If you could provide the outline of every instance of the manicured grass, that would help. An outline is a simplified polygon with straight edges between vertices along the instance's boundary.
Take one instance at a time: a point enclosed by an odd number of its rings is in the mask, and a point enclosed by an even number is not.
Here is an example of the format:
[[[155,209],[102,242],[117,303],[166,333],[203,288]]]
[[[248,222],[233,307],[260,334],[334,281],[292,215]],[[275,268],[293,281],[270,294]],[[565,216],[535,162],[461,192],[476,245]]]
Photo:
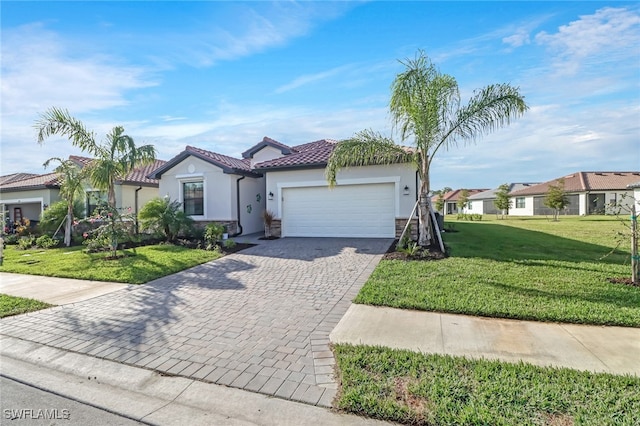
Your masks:
[[[216,252],[171,245],[154,245],[125,250],[125,257],[114,260],[105,260],[106,253],[86,253],[83,247],[60,248],[45,250],[30,250],[24,251],[18,250],[13,246],[7,246],[3,265],[0,271],[7,272],[102,281],[107,281],[137,284],[144,283],[218,258],[222,255]],[[117,253],[122,254],[122,250]]]
[[[545,321],[640,327],[640,288],[607,282],[607,278],[630,277],[629,252],[626,245],[604,258],[614,247],[616,232],[624,229],[615,219],[599,217],[563,217],[558,223],[539,218],[496,220],[484,220],[480,222],[453,222],[452,226],[458,231],[444,234],[445,242],[450,248],[450,258],[437,261],[416,261],[382,260],[355,300],[356,303],[483,316]]]
[[[25,313],[35,311],[53,306],[49,304],[31,299],[12,296],[4,294],[0,294],[0,318]]]
[[[629,425],[640,425],[640,378],[583,372],[567,369],[545,368],[524,364],[513,364],[438,355],[428,355],[379,347],[336,345],[334,349],[342,383],[342,390],[337,401],[337,407],[351,412],[376,418],[411,424],[446,425]]]

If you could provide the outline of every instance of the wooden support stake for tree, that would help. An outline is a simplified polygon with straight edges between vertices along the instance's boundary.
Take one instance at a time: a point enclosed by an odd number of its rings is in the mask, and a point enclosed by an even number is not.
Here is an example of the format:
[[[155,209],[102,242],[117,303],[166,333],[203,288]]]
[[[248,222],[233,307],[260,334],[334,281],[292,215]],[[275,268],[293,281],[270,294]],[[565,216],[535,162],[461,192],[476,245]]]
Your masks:
[[[638,253],[638,232],[636,210],[635,200],[632,205],[631,212],[631,257],[632,277],[632,281],[635,285],[639,285],[639,265],[640,261]]]
[[[432,221],[435,225],[434,227],[438,240],[440,248],[443,254],[445,253],[445,249],[441,235],[438,222],[437,222],[431,201],[430,196],[427,200],[428,206]]]
[[[419,201],[416,201],[416,203],[403,230],[403,231],[400,236],[398,242],[398,246],[400,243],[403,239],[410,225],[414,215],[418,206]]]

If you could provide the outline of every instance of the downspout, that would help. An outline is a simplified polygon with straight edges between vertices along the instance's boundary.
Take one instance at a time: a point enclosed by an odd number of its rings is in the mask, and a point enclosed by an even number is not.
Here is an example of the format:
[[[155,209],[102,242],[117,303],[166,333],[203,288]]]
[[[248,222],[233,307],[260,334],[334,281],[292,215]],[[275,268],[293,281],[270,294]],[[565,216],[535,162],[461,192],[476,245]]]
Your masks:
[[[236,187],[237,221],[237,232],[234,234],[230,236],[232,237],[236,237],[242,234],[243,230],[241,223],[240,197],[240,181],[246,178],[244,177],[246,176],[242,176],[236,180]]]
[[[139,191],[144,187],[140,186],[135,190],[134,204],[135,218],[135,231],[136,235],[139,234],[138,212],[138,191]]]

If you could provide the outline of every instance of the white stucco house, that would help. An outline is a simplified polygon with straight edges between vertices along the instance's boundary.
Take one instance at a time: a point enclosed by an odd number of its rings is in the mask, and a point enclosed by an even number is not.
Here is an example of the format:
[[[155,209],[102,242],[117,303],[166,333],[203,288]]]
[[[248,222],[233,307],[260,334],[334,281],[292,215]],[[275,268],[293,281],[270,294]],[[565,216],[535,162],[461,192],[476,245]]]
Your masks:
[[[39,221],[41,213],[50,205],[60,200],[60,186],[57,172],[42,174],[18,173],[0,177],[0,207],[9,221],[18,222],[22,219],[28,219],[34,224]],[[165,162],[160,159],[151,164],[137,168],[123,178],[117,181],[115,186],[116,200],[116,207],[124,209],[131,208],[132,212],[137,213],[142,206],[152,198],[158,196],[158,181],[147,177],[150,172],[162,166]],[[87,182],[84,187],[86,192],[85,199],[85,214],[90,215],[99,200],[106,200],[106,193],[96,190]],[[86,166],[93,159],[79,156],[70,156],[69,159],[82,167]]]
[[[500,190],[497,188],[473,194],[469,198],[468,208],[464,211],[469,214],[501,214],[502,212],[497,209],[495,205],[495,202],[497,198],[496,193]],[[539,183],[509,183],[509,194],[538,184]],[[521,200],[516,200],[511,197],[512,205],[509,211],[510,215],[516,205],[522,206]]]
[[[640,179],[640,171],[630,172],[577,172],[516,191],[510,194],[514,200],[514,206],[508,214],[516,216],[553,215],[553,210],[544,205],[544,200],[550,185],[557,185],[562,178],[564,181],[564,188],[569,200],[569,206],[561,213],[569,215],[611,214],[611,210],[607,207],[613,203],[619,203],[627,205],[633,201],[634,189],[629,187]]]
[[[265,136],[262,141],[242,153],[242,159],[232,157],[190,146],[148,177],[159,179],[160,195],[182,202],[186,212],[199,222],[219,222],[225,224],[232,235],[260,232],[264,229],[262,212],[266,209],[274,213],[275,218],[272,229],[273,235],[285,237],[373,237],[394,238],[400,233],[413,208],[416,198],[416,174],[411,165],[402,163],[384,166],[350,167],[339,172],[336,187],[329,188],[325,176],[327,161],[337,142],[326,139],[295,146],[288,146]]]

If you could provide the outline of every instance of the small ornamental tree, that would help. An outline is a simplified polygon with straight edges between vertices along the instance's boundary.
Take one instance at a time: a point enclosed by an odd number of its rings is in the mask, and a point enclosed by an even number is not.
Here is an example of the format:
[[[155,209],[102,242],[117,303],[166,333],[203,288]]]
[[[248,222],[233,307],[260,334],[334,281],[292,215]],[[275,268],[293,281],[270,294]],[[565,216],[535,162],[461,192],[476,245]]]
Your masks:
[[[554,210],[553,221],[558,221],[558,216],[559,212],[570,204],[566,193],[564,189],[565,182],[564,179],[559,179],[556,184],[550,184],[546,195],[544,201],[544,205]]]
[[[443,189],[439,190],[433,191],[433,195],[439,196],[435,203],[435,207],[437,212],[444,214],[444,211],[445,201],[444,197],[447,193],[452,191],[452,188],[448,187],[444,187]]]
[[[467,189],[463,189],[459,194],[458,200],[457,201],[457,205],[459,213],[460,214],[464,214],[464,210],[467,206],[469,201],[469,192]]]
[[[496,194],[496,198],[494,202],[495,207],[502,212],[502,216],[503,220],[509,213],[509,210],[512,206],[512,201],[509,196],[510,186],[506,183],[499,186]]]

